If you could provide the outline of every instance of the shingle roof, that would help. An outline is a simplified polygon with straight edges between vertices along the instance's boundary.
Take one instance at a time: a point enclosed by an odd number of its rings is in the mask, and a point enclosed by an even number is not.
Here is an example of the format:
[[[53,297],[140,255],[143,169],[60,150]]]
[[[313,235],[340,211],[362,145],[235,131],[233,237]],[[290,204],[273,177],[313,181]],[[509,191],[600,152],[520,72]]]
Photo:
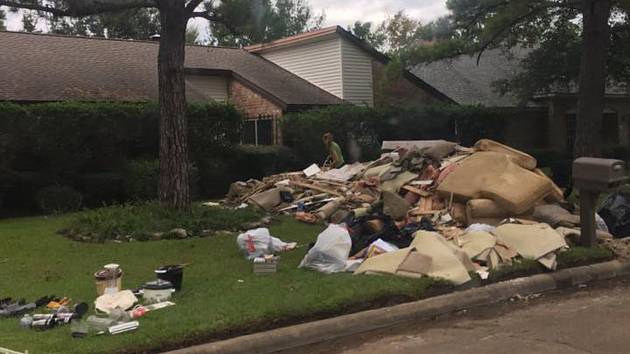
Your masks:
[[[512,48],[508,54],[502,49],[491,49],[484,52],[478,64],[476,55],[461,55],[450,59],[446,59],[416,66],[411,72],[458,103],[463,104],[480,104],[490,107],[516,107],[519,103],[518,99],[508,93],[503,96],[495,91],[492,84],[498,80],[510,78],[521,70],[520,63],[532,49],[524,48]],[[627,95],[628,93],[622,86],[614,84],[608,84],[605,92],[610,95]],[[549,95],[556,95],[567,94],[572,95],[577,93],[577,85],[568,88],[554,87]],[[530,101],[527,106],[537,106],[536,102]]]
[[[508,78],[518,72],[520,60],[526,55],[526,49],[514,50],[513,56],[507,56],[499,49],[494,49],[484,52],[477,66],[477,56],[463,55],[450,59],[445,59],[425,64],[419,65],[410,71],[448,96],[458,103],[463,104],[480,104],[491,107],[512,107],[518,105],[518,100],[510,95],[502,96],[493,90],[492,83],[498,80]]]
[[[156,100],[158,91],[157,78],[157,64],[158,42],[117,40],[8,32],[0,32],[0,100],[27,101],[88,100],[116,100],[133,101]],[[339,104],[342,100],[270,62],[241,49],[194,46],[186,46],[186,68],[221,70],[232,72],[258,89],[287,105],[314,105]]]

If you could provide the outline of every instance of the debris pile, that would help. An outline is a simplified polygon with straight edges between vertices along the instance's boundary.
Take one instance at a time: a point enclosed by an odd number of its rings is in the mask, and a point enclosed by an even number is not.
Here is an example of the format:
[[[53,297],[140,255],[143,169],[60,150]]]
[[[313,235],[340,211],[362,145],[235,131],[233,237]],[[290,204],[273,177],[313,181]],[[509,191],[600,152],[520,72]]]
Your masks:
[[[562,190],[537,167],[537,162],[532,156],[494,141],[483,139],[469,149],[448,141],[387,141],[383,143],[383,154],[378,160],[347,165],[337,169],[322,170],[315,164],[303,171],[277,174],[258,180],[233,183],[224,202],[229,205],[251,204],[272,213],[293,215],[297,220],[309,223],[325,222],[344,225],[346,233],[327,230],[319,238],[300,265],[324,271],[353,271],[357,274],[382,273],[414,277],[427,275],[442,277],[459,284],[470,280],[468,273],[475,270],[484,278],[488,271],[509,263],[517,256],[535,259],[549,269],[556,269],[556,254],[567,248],[564,236],[579,226],[579,217],[567,209]],[[339,259],[346,259],[345,267],[339,263]],[[555,228],[565,228],[564,234]]]

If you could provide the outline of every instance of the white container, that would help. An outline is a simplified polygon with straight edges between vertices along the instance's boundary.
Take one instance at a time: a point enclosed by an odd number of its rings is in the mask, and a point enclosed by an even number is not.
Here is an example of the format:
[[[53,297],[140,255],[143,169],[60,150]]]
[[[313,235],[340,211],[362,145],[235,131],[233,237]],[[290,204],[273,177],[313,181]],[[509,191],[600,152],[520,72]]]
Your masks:
[[[170,299],[172,294],[174,290],[173,286],[170,282],[159,279],[154,281],[148,282],[144,285],[143,295],[144,303],[149,304],[157,303],[167,301]]]

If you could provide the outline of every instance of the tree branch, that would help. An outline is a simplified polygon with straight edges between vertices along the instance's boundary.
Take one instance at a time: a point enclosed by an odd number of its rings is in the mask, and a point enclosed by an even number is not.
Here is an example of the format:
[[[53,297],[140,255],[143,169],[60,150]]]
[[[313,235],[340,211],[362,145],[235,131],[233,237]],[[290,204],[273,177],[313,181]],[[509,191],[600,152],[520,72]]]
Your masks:
[[[154,0],[129,0],[125,1],[117,0],[94,0],[90,1],[86,0],[78,0],[68,1],[68,7],[64,9],[46,5],[41,5],[33,3],[27,3],[16,0],[0,0],[0,6],[5,6],[24,9],[46,12],[58,17],[83,17],[108,12],[113,12],[137,8],[157,7]]]
[[[495,10],[503,6],[507,6],[511,3],[507,0],[505,1],[499,2],[485,6],[485,7],[480,5],[475,11],[473,16],[464,27],[465,29],[469,29],[476,23],[484,16],[490,12]],[[549,1],[543,1],[544,5],[540,8],[551,8],[555,7],[560,8],[565,8],[577,10],[581,10],[581,4],[579,0],[568,0],[559,2]]]
[[[522,21],[532,16],[537,14],[543,10],[556,7],[558,6],[550,4],[533,9],[527,13],[521,16],[519,16],[513,19],[496,32],[492,36],[489,40],[483,42],[479,48],[479,51],[476,62],[479,66],[480,59],[484,51],[507,30],[518,24]]]
[[[199,18],[203,18],[209,21],[213,21],[222,22],[220,21],[219,21],[219,17],[209,12],[203,11],[205,12],[195,11],[197,12],[193,12],[190,14],[190,18],[195,18],[195,17]]]
[[[213,22],[220,23],[228,29],[232,34],[237,35],[243,35],[242,31],[238,30],[238,28],[233,26],[231,22],[226,20],[220,16],[215,14],[210,11],[195,11],[190,14],[190,18],[198,17],[199,18],[203,18],[209,21]]]
[[[190,13],[194,12],[194,10],[204,1],[202,0],[191,0],[186,6],[186,10]]]

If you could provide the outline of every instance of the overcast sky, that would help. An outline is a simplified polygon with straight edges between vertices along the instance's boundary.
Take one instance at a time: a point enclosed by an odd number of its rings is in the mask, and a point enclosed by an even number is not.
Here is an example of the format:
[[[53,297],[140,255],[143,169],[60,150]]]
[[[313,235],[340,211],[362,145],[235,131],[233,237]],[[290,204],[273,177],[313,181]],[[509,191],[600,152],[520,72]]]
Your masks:
[[[364,22],[369,21],[379,23],[384,19],[402,9],[412,17],[419,19],[423,22],[428,22],[447,13],[445,4],[446,0],[347,0],[343,1],[337,0],[308,0],[317,15],[323,11],[326,16],[325,26],[338,25],[345,27],[359,20]],[[17,30],[21,29],[21,15],[8,13],[8,30]]]

